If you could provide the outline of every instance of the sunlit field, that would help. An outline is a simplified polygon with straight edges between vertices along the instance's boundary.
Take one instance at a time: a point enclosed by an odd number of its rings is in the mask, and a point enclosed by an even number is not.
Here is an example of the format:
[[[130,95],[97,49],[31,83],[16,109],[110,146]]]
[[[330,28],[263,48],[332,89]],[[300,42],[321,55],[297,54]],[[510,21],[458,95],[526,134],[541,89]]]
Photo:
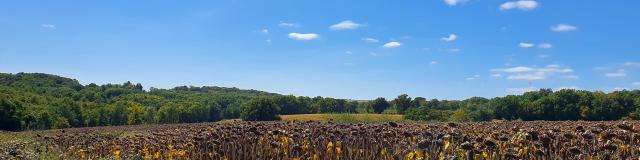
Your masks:
[[[416,123],[412,122],[360,123],[327,123],[306,120],[261,122],[229,121],[215,123],[180,124],[172,125],[146,125],[67,129],[9,133],[0,133],[0,159],[280,159],[437,159],[441,158],[452,159],[624,159],[637,158],[640,154],[638,149],[640,142],[638,131],[640,123],[636,121],[588,122],[570,122],[566,121],[550,122],[537,121],[531,122],[485,122],[463,123]]]

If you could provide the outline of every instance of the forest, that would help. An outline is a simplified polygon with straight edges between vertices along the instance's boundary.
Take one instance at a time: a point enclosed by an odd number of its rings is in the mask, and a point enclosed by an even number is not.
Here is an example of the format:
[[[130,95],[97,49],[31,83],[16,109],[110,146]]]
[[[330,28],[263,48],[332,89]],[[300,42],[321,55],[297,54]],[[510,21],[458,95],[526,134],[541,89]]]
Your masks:
[[[77,80],[44,73],[0,73],[0,130],[16,131],[84,127],[147,124],[161,124],[211,122],[225,119],[262,120],[277,120],[279,115],[319,113],[362,113],[403,114],[406,120],[427,121],[454,121],[458,122],[502,120],[520,120],[524,121],[539,120],[555,121],[564,120],[583,120],[592,121],[630,119],[640,119],[640,90],[626,90],[607,93],[599,91],[590,91],[567,89],[556,91],[549,89],[542,89],[522,94],[491,98],[474,97],[463,100],[442,100],[419,97],[412,98],[404,93],[390,100],[381,97],[373,100],[354,100],[325,97],[313,97],[285,95],[254,90],[208,86],[199,87],[191,86],[180,86],[170,89],[149,88],[145,90],[142,84],[127,82],[120,84],[109,84],[99,85],[92,83],[83,86]]]

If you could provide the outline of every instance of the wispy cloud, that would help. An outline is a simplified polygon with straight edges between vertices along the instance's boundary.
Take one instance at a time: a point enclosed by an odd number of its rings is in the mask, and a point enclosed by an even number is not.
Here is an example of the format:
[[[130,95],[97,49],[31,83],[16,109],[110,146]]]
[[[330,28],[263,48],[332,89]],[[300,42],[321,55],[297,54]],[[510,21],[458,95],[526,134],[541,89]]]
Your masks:
[[[556,90],[563,90],[564,89],[577,90],[580,88],[576,86],[562,86],[555,89]]]
[[[54,29],[57,27],[55,25],[51,24],[42,24],[40,26],[43,28],[50,29]]]
[[[561,78],[566,79],[579,79],[580,77],[576,75],[563,75],[565,76],[561,76]]]
[[[489,70],[492,72],[496,72],[508,74],[507,79],[512,80],[527,80],[531,81],[536,80],[545,80],[549,76],[555,74],[565,74],[572,73],[574,69],[568,68],[563,68],[557,65],[548,65],[544,67],[531,67],[519,66],[507,68],[498,68]]]
[[[615,87],[615,89],[614,87],[612,91],[618,91],[629,90],[627,88],[623,87]]]
[[[538,44],[538,47],[544,49],[548,49],[553,47],[553,45],[549,43],[542,43]]]
[[[565,32],[574,31],[578,29],[578,28],[579,27],[570,25],[564,24],[560,24],[550,27],[551,31],[558,32]]]
[[[542,80],[546,79],[546,76],[541,72],[536,72],[532,73],[518,74],[513,75],[509,75],[507,78],[507,79],[514,80],[526,80],[531,81],[538,80]]]
[[[474,75],[471,77],[467,77],[466,80],[470,81],[471,80],[475,80],[481,77],[479,76],[481,75]]]
[[[380,41],[377,39],[372,38],[368,37],[364,37],[366,38],[362,38],[362,40],[368,42],[373,43],[377,43]]]
[[[393,48],[400,47],[402,44],[399,42],[392,41],[394,42],[389,42],[383,45],[384,48]]]
[[[314,33],[289,33],[289,38],[297,40],[311,40],[319,38],[319,35]]]
[[[625,62],[623,65],[627,67],[640,67],[640,62],[635,62],[627,61],[629,62]]]
[[[361,24],[359,24],[349,20],[345,20],[345,21],[340,22],[336,24],[330,26],[329,28],[332,30],[337,30],[335,31],[342,30],[351,30],[356,29],[367,25]]]
[[[519,47],[522,48],[530,48],[536,45],[532,43],[521,42],[520,44],[519,42]]]
[[[457,39],[457,35],[455,34],[451,34],[447,37],[444,37],[440,39],[447,42],[455,41]]]
[[[512,1],[506,2],[500,5],[500,10],[506,11],[505,10],[517,9],[521,10],[528,11],[536,9],[539,5],[538,5],[537,1],[533,0],[520,0],[516,1]]]
[[[626,73],[622,72],[612,72],[608,73],[604,73],[606,74],[603,76],[607,77],[612,78],[617,78],[626,77]]]
[[[507,94],[522,94],[526,92],[529,92],[534,91],[539,89],[535,87],[525,87],[523,88],[506,88],[505,90]]]
[[[536,45],[536,44],[527,42],[522,42],[517,45],[521,48],[531,48],[536,46]],[[539,48],[544,49],[548,49],[553,47],[552,44],[548,43],[539,43],[541,44],[537,44],[537,46]]]
[[[269,30],[267,29],[263,29],[260,31],[264,34],[269,34]]]
[[[505,72],[509,73],[526,72],[532,71],[535,69],[531,68],[522,66],[516,66],[518,67],[505,68],[501,68],[493,69],[490,71],[497,72]]]
[[[439,63],[436,61],[431,61],[430,63],[431,65],[435,65]]]
[[[280,27],[298,27],[299,25],[295,23],[282,22],[278,24]]]
[[[466,2],[468,0],[444,0],[445,3],[450,6],[455,6]]]

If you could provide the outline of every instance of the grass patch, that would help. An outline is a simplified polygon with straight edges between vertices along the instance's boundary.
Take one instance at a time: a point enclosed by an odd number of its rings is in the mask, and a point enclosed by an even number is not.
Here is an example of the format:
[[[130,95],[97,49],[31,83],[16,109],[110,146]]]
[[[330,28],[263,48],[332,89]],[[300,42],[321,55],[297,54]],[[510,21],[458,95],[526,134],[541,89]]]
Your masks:
[[[403,115],[391,114],[298,114],[296,115],[279,115],[284,120],[305,120],[324,121],[328,121],[332,118],[334,122],[379,122],[400,121],[404,121]]]

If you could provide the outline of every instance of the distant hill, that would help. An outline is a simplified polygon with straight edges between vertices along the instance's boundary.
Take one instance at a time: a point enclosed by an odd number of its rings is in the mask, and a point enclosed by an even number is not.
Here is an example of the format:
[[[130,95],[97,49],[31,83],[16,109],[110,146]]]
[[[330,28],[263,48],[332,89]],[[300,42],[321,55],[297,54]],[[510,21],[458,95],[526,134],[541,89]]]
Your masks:
[[[80,91],[85,88],[90,87],[96,87],[97,85],[92,83],[88,85],[84,86],[78,82],[78,80],[45,73],[23,73],[21,72],[16,74],[4,73],[0,73],[0,86],[13,88],[22,91],[31,91],[40,90],[48,88],[70,89],[76,91]],[[275,96],[280,94],[250,89],[241,89],[234,87],[202,86],[203,87],[187,86],[180,86],[167,90],[179,91],[183,91],[197,93],[207,93],[230,94],[238,94],[256,96],[262,95]],[[102,85],[102,87],[125,87],[133,86],[134,89],[140,90],[143,86],[140,84],[133,84],[130,82],[126,82],[123,84],[110,84]],[[153,89],[158,89],[156,88],[150,87]]]

